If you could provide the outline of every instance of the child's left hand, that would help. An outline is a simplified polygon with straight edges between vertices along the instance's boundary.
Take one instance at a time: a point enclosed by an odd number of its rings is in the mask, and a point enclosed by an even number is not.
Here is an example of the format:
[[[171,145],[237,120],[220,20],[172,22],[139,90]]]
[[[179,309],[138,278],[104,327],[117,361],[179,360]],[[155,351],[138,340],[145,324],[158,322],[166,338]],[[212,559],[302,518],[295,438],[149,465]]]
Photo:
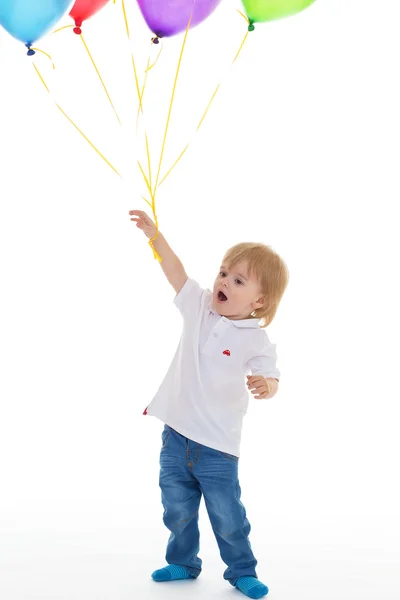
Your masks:
[[[268,398],[271,391],[270,383],[264,376],[258,375],[251,376],[247,374],[247,386],[256,399],[264,399]]]

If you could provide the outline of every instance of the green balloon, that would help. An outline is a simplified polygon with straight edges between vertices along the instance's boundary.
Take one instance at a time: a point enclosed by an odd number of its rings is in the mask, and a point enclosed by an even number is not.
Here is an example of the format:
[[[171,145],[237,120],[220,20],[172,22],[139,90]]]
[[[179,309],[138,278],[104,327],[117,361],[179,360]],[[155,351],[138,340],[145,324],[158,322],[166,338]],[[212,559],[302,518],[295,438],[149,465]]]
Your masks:
[[[296,14],[310,6],[315,0],[242,0],[247,16],[250,22],[250,30],[255,28],[251,26],[255,22],[263,22],[270,21]]]

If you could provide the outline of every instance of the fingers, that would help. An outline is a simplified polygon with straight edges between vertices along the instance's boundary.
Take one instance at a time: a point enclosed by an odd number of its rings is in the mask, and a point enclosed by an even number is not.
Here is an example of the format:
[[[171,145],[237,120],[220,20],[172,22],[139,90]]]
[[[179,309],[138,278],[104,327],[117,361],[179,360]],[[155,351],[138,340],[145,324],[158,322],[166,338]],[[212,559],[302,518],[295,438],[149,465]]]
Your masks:
[[[149,219],[147,215],[144,211],[136,210],[130,210],[129,213],[131,216],[130,220],[134,222],[136,222],[136,226],[141,229],[145,229],[144,228],[148,222]],[[131,217],[133,216],[132,215],[137,215],[135,216]]]
[[[155,224],[149,216],[144,211],[138,210],[130,210],[129,215],[131,216],[130,221],[136,222],[136,226],[149,238],[153,238],[157,230]]]
[[[258,399],[263,399],[268,397],[269,393],[268,391],[260,391],[259,391],[257,396],[256,393],[258,392],[252,392],[255,398]]]
[[[145,211],[137,210],[130,210],[129,213],[131,215],[136,215],[143,218],[143,217],[147,217],[147,213],[143,212]]]
[[[263,399],[269,396],[270,392],[270,386],[268,381],[262,383],[262,379],[257,379],[256,382],[249,381],[247,384],[249,391],[253,394],[256,399]]]
[[[265,380],[262,378],[255,378],[257,379],[252,379],[248,381],[246,385],[250,388],[259,388],[263,386],[265,386]]]
[[[270,393],[270,385],[268,381],[262,376],[257,375],[253,376],[247,375],[247,386],[250,392],[258,399],[262,397],[267,397]],[[256,397],[255,394],[260,394]]]
[[[130,220],[136,222],[137,226],[144,230],[147,229],[149,230],[155,227],[155,225],[151,218],[144,211],[138,210],[130,210],[128,214],[132,216]]]

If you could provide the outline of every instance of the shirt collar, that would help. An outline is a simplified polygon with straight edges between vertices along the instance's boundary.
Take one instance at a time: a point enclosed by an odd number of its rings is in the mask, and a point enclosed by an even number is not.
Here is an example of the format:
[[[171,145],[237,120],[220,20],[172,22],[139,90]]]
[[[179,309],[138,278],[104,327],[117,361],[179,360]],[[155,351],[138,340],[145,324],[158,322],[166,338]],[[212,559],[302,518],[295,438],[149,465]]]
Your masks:
[[[221,315],[214,310],[211,305],[212,303],[212,299],[210,299],[208,307],[209,311],[217,316],[221,318],[225,318],[227,320],[235,326],[239,328],[259,328],[259,319],[255,318],[250,318],[241,320],[237,320],[229,319],[226,317],[221,317]]]

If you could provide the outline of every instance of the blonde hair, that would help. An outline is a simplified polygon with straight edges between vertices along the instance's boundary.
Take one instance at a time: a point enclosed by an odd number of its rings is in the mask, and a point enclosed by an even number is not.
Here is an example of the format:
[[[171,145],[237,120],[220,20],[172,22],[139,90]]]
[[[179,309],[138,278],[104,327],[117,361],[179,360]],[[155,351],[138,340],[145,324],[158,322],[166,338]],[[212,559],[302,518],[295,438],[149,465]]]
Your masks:
[[[251,315],[254,318],[261,319],[260,327],[265,328],[272,322],[289,281],[289,272],[285,263],[281,258],[270,246],[260,243],[243,242],[231,247],[226,253],[223,259],[223,264],[230,269],[239,263],[243,261],[247,263],[249,274],[257,279],[261,289],[261,294],[265,296],[265,302],[263,306],[255,310]]]

